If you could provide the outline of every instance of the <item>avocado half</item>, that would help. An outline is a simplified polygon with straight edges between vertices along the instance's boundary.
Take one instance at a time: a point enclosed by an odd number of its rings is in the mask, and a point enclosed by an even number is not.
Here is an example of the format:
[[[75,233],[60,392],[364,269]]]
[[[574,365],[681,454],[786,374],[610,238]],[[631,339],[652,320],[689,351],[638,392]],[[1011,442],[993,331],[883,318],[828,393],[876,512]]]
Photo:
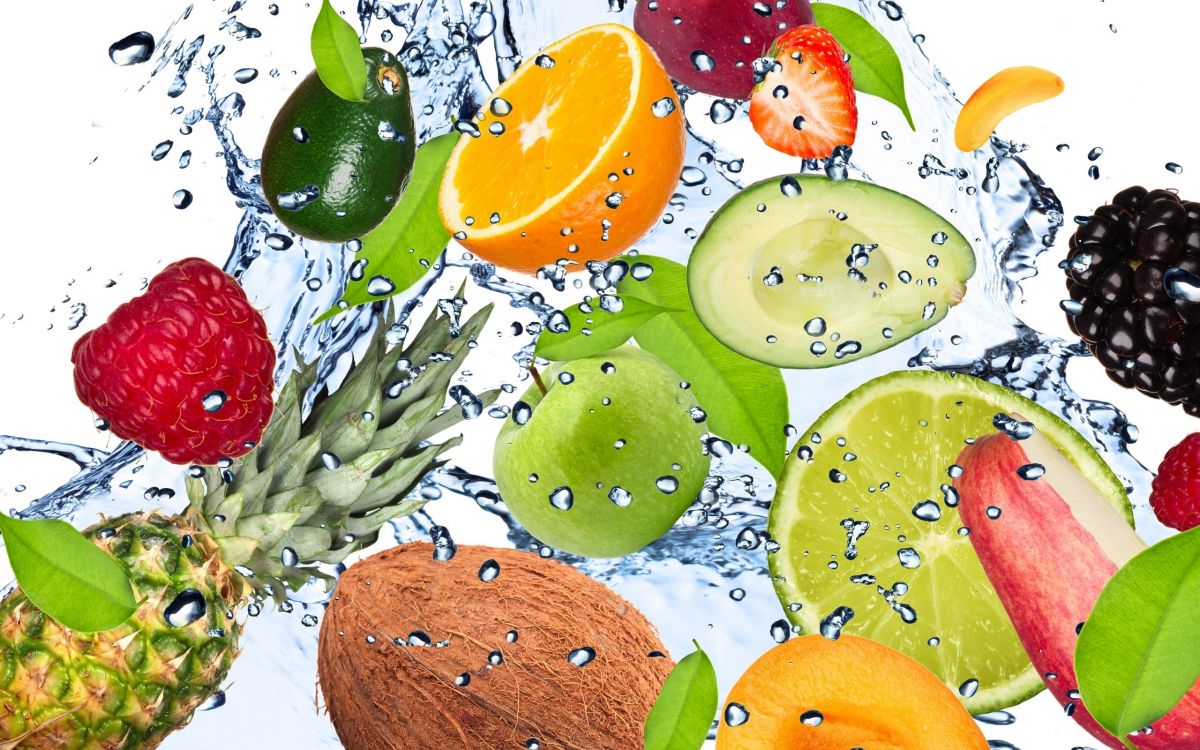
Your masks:
[[[803,175],[769,179],[744,189],[719,209],[696,244],[688,263],[688,289],[695,311],[706,328],[725,345],[752,359],[785,368],[823,368],[854,361],[889,348],[940,322],[965,294],[967,281],[976,269],[971,243],[948,221],[924,205],[900,193],[867,182]]]
[[[268,133],[262,157],[261,177],[264,194],[274,213],[285,226],[302,237],[327,242],[345,242],[362,236],[382,222],[402,195],[412,171],[417,141],[407,78],[396,57],[386,50],[366,47],[363,51],[368,74],[364,102],[343,100],[324,86],[315,70],[302,81],[280,109]]]

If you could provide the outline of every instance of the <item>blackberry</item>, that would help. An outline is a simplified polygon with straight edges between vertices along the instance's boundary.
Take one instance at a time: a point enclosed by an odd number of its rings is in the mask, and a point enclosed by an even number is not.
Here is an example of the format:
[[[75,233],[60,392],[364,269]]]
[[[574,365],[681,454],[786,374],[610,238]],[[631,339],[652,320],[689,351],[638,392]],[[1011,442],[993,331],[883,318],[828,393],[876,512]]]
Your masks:
[[[1200,285],[1200,203],[1181,200],[1174,191],[1127,187],[1093,213],[1072,237],[1065,267],[1070,302],[1063,305],[1069,324],[1115,383],[1183,407],[1189,415],[1200,416]]]

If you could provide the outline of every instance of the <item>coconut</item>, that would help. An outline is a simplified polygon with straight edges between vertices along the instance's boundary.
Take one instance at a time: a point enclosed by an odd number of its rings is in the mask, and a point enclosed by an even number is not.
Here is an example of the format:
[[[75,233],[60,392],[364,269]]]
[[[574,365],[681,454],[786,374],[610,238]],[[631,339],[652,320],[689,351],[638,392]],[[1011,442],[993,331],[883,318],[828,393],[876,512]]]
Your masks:
[[[327,710],[347,750],[524,750],[628,750],[642,747],[643,723],[673,665],[654,628],[638,610],[609,589],[567,565],[523,551],[462,545],[450,561],[437,561],[431,544],[410,542],[354,564],[341,578],[320,631],[318,670]]]

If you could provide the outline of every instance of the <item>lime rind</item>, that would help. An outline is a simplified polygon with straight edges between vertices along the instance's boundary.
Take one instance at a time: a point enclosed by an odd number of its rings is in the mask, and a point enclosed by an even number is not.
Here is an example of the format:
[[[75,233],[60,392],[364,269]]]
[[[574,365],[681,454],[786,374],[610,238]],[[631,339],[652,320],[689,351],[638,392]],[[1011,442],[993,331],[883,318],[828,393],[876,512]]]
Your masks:
[[[1125,487],[1085,438],[1055,414],[1010,390],[974,377],[934,371],[902,371],[880,377],[855,389],[823,414],[802,436],[790,455],[770,512],[769,531],[783,548],[768,557],[774,586],[789,619],[806,633],[818,632],[821,619],[845,603],[857,611],[844,632],[871,637],[920,660],[960,696],[969,710],[975,714],[1004,709],[1038,694],[1045,686],[1028,659],[967,538],[958,534],[959,522],[955,508],[942,507],[943,518],[934,524],[917,520],[909,511],[924,498],[942,499],[941,485],[953,482],[946,476],[960,450],[955,428],[973,438],[994,430],[990,418],[998,413],[1016,414],[1035,425],[1133,526],[1133,516]],[[846,517],[872,521],[871,530],[858,541],[858,556],[852,561],[845,556],[846,536],[839,524]],[[913,604],[918,621],[906,625],[882,593],[901,580],[910,585],[907,594],[892,601]],[[909,570],[897,560],[898,549],[916,548],[923,558],[919,567]],[[886,456],[871,455],[872,435],[878,446],[901,445],[916,453],[907,456],[891,447]],[[944,431],[940,425],[952,423],[955,409],[972,422]],[[855,574],[875,574],[870,584],[847,582]],[[980,681],[977,693],[958,689],[970,678]],[[928,422],[928,427],[905,430],[905,419]],[[875,484],[863,488],[863,476],[873,464]],[[883,467],[897,487],[880,489]],[[845,470],[846,479],[835,483],[831,472]],[[810,459],[799,455],[804,448],[814,451]],[[940,638],[940,645],[929,646],[929,637]],[[846,455],[856,455],[851,463],[842,462]],[[887,424],[893,413],[899,423]]]

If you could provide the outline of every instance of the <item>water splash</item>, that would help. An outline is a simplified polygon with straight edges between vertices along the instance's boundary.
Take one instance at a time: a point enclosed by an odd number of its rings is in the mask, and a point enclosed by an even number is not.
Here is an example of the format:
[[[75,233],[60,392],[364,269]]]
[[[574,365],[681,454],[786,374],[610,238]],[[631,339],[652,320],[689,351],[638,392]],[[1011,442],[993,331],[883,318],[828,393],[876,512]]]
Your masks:
[[[925,55],[898,4],[861,0],[858,10],[888,36],[900,55],[909,79],[910,105],[922,133],[912,136],[893,125],[874,146],[866,141],[830,161],[788,160],[755,148],[745,106],[685,90],[678,93],[688,126],[687,169],[663,219],[637,247],[682,261],[711,213],[750,181],[788,171],[875,180],[919,197],[976,241],[978,270],[967,299],[943,323],[895,349],[838,370],[787,373],[791,393],[830,393],[830,397],[793,404],[792,423],[806,425],[841,392],[886,370],[925,367],[968,373],[1009,387],[1063,416],[1093,442],[1134,493],[1144,496],[1150,475],[1127,450],[1136,430],[1115,406],[1079,396],[1065,378],[1070,359],[1089,355],[1082,345],[1035,332],[1014,313],[1022,298],[1021,282],[1037,274],[1037,258],[1053,244],[1063,225],[1062,205],[1021,155],[1024,147],[995,138],[976,154],[959,153],[947,137],[960,105],[949,83]],[[556,298],[565,304],[583,288],[583,274],[548,273],[538,282],[515,281],[452,245],[422,283],[393,302],[358,307],[316,327],[309,322],[335,305],[354,264],[354,248],[297,238],[272,217],[259,187],[259,160],[245,153],[235,137],[247,100],[233,85],[247,78],[246,68],[223,64],[227,44],[265,43],[276,30],[270,17],[256,29],[230,15],[202,21],[189,5],[157,39],[153,68],[140,90],[174,104],[182,134],[202,124],[212,131],[233,204],[243,209],[224,268],[241,282],[264,313],[280,354],[276,382],[283,383],[301,359],[319,361],[315,389],[339,384],[354,357],[379,325],[404,326],[444,272],[466,275],[478,295],[502,301],[512,311],[532,318],[512,341],[511,364],[521,378],[540,329],[553,323]],[[506,542],[569,562],[618,590],[662,626],[669,647],[683,654],[703,622],[717,630],[724,646],[714,657],[725,685],[771,643],[766,623],[778,621],[779,609],[766,570],[766,557],[780,548],[765,531],[774,484],[755,463],[737,453],[717,461],[704,493],[670,533],[641,552],[618,560],[583,560],[541,546],[512,519],[491,479],[448,464],[424,479],[417,492],[441,506],[482,523],[499,519]],[[475,114],[492,87],[548,43],[592,21],[629,21],[630,9],[614,14],[601,2],[566,4],[508,0],[472,4],[469,12],[456,0],[359,0],[358,19],[364,37],[396,48],[410,78],[420,142]],[[29,504],[26,516],[63,517],[146,508],[145,482],[178,489],[174,499],[156,494],[153,501],[177,511],[183,497],[180,471],[126,442],[108,454],[91,448],[0,437],[0,450],[47,452],[71,460],[81,471],[61,487]],[[233,672],[239,686],[215,715],[227,717],[244,709],[248,727],[256,694],[280,696],[288,706],[302,706],[311,678],[322,592],[311,586],[293,595],[296,612],[263,614],[246,635],[245,652]],[[272,730],[270,743],[312,747],[339,746],[325,718],[298,711]],[[453,555],[452,532],[424,511],[395,523],[395,542],[436,538],[447,555]],[[204,731],[198,727],[172,737],[169,747],[198,746]],[[862,117],[897,118],[866,101]]]

